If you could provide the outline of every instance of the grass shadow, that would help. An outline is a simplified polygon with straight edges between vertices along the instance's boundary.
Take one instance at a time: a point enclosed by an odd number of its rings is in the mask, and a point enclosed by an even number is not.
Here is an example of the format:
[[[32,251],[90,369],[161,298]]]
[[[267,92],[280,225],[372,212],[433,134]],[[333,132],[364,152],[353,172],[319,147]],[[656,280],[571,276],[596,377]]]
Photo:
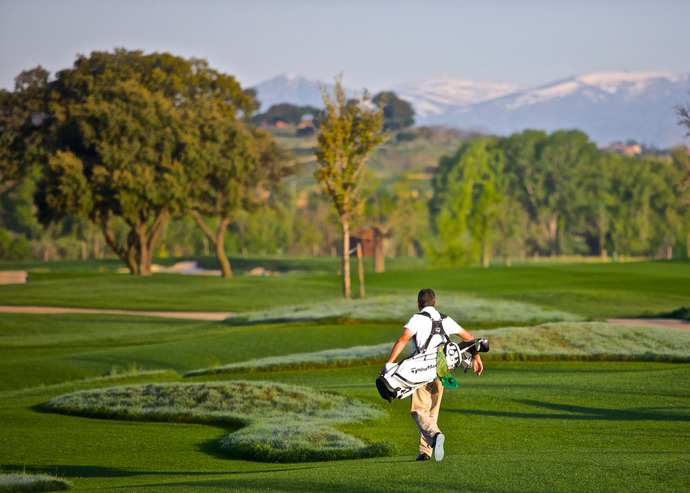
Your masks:
[[[446,412],[451,412],[472,415],[515,418],[529,419],[590,420],[615,421],[655,421],[690,422],[690,415],[682,415],[666,413],[655,411],[624,409],[613,409],[560,404],[530,400],[514,400],[514,402],[552,411],[561,411],[561,413],[516,412],[508,411],[447,409]]]

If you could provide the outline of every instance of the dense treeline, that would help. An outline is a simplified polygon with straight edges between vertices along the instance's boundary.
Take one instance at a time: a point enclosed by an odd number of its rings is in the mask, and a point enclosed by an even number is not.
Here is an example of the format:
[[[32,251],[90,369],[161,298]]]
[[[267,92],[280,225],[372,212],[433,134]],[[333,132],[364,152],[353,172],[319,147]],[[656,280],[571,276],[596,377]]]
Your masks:
[[[478,261],[487,266],[491,257],[520,257],[540,255],[660,256],[688,256],[690,252],[690,214],[688,210],[689,191],[683,184],[690,168],[690,158],[685,148],[673,149],[670,159],[628,157],[601,151],[581,131],[558,131],[550,134],[540,131],[528,130],[505,138],[478,138],[461,146],[455,155],[442,159],[437,173],[433,180],[434,195],[430,203],[434,237],[431,247],[433,258],[441,265],[459,265]]]
[[[14,91],[0,90],[0,256],[2,260],[119,257],[134,274],[149,275],[153,256],[215,255],[225,276],[232,273],[226,254],[264,254],[337,255],[344,249],[343,216],[334,210],[334,198],[308,179],[282,180],[297,171],[291,158],[269,133],[257,127],[255,93],[242,89],[234,78],[210,68],[206,61],[117,49],[79,57],[73,66],[52,75],[40,67],[19,74]],[[669,157],[627,157],[601,151],[580,131],[545,132],[529,130],[508,137],[456,136],[457,151],[441,159],[437,167],[422,161],[409,176],[393,169],[385,169],[380,183],[375,175],[362,167],[361,201],[347,213],[348,228],[373,232],[376,271],[384,270],[384,256],[427,256],[439,265],[464,265],[536,256],[570,255],[687,257],[690,253],[690,159],[686,149],[674,149]],[[373,98],[388,132],[397,132],[378,156],[428,138],[429,128],[404,129],[414,122],[411,107],[392,93],[381,93]],[[316,109],[286,107],[273,108],[276,118],[287,110],[296,120]],[[313,175],[313,169],[304,169],[301,177]],[[343,100],[344,109],[353,102]]]

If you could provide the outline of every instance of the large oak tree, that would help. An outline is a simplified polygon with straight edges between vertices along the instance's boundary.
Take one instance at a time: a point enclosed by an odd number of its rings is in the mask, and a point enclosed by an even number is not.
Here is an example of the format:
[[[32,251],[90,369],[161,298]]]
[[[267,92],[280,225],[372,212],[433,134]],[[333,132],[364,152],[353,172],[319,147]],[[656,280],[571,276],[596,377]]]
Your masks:
[[[42,221],[48,223],[59,220],[66,214],[75,214],[89,219],[99,225],[109,246],[128,266],[132,274],[147,275],[151,273],[151,256],[162,227],[170,216],[186,211],[189,206],[189,174],[183,170],[188,148],[199,145],[193,139],[189,114],[203,102],[213,103],[216,111],[226,119],[248,119],[255,105],[252,95],[244,92],[234,78],[211,69],[204,60],[188,60],[165,53],[145,55],[141,52],[120,49],[113,52],[94,52],[88,57],[80,55],[72,68],[60,71],[47,87],[51,103],[49,117],[54,121],[55,131],[51,156],[47,161],[36,199]],[[118,238],[113,231],[113,220],[122,219],[129,228],[126,238]]]

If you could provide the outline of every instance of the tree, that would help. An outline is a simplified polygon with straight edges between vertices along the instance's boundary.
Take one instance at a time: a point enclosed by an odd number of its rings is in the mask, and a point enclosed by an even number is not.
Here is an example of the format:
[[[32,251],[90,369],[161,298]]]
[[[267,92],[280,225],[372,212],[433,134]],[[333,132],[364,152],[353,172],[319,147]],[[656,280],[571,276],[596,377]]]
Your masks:
[[[199,227],[213,245],[223,276],[227,278],[232,276],[232,268],[225,252],[224,239],[228,226],[239,210],[254,210],[265,201],[265,194],[270,192],[284,176],[293,172],[295,168],[286,164],[286,153],[279,147],[268,133],[255,129],[246,129],[244,124],[223,114],[213,102],[205,102],[188,117],[194,122],[193,144],[189,146],[187,165],[189,171],[193,197],[190,213]],[[215,229],[208,226],[202,216],[219,217]]]
[[[414,110],[411,104],[407,101],[400,99],[394,92],[386,91],[377,94],[372,100],[372,102],[383,109],[383,127],[386,131],[390,130],[394,131],[406,128],[414,124]]]
[[[679,191],[679,199],[678,204],[679,214],[684,217],[685,241],[686,255],[690,259],[690,155],[685,147],[677,147],[671,150],[672,164],[676,169],[684,178]],[[688,127],[690,130],[690,118],[688,121]]]
[[[181,213],[189,207],[188,175],[182,163],[191,144],[189,112],[201,101],[214,101],[220,113],[230,118],[249,118],[254,108],[253,97],[244,93],[234,78],[210,69],[205,61],[196,59],[187,60],[164,53],[145,55],[141,52],[121,50],[111,52],[94,52],[89,57],[79,56],[73,68],[61,71],[47,87],[52,102],[50,118],[54,119],[56,127],[51,156],[47,161],[36,198],[41,220],[45,223],[56,222],[69,213],[85,217],[99,225],[107,243],[135,275],[150,275],[152,251],[162,228],[170,216]],[[113,229],[113,219],[120,217],[130,228],[125,238],[118,238]]]
[[[430,210],[435,230],[440,238],[433,249],[438,263],[453,266],[466,264],[478,256],[482,267],[488,267],[491,250],[491,239],[500,204],[502,202],[501,183],[503,163],[503,153],[496,147],[496,138],[481,138],[469,142],[463,145],[454,156],[441,159],[439,169],[432,182],[434,195],[430,203]]]
[[[43,174],[36,197],[41,222],[47,224],[61,220],[67,213],[87,218],[99,226],[109,247],[125,262],[133,275],[151,275],[152,251],[162,227],[170,216],[183,210],[187,197],[187,189],[184,170],[180,160],[179,135],[184,128],[179,114],[160,93],[152,93],[133,81],[119,83],[97,95],[89,96],[84,104],[69,108],[73,145],[64,150],[58,150],[51,156]],[[124,241],[117,238],[113,231],[114,217],[121,217],[130,229]]]
[[[386,241],[391,235],[394,229],[398,227],[403,222],[409,219],[413,200],[408,183],[401,183],[393,190],[385,188],[371,194],[365,205],[366,222],[372,227],[374,234],[374,272],[380,273],[385,271],[385,259]]]
[[[22,72],[15,79],[15,87],[13,93],[0,88],[0,195],[15,186],[22,178],[29,175],[32,168],[46,160],[46,141],[49,137],[50,120],[48,116],[49,100],[46,90],[49,73],[40,66],[34,69]]]
[[[563,233],[561,226],[567,222],[570,207],[574,202],[574,195],[577,191],[575,178],[587,162],[595,158],[597,150],[586,134],[577,130],[567,131],[557,131],[550,135],[541,131],[527,130],[519,134],[515,134],[503,141],[502,147],[505,153],[506,164],[511,190],[515,191],[520,202],[527,211],[536,227],[537,248],[553,256],[560,253],[561,246],[559,241]]]
[[[253,117],[252,121],[257,124],[266,123],[274,125],[279,121],[291,124],[299,124],[306,115],[312,115],[316,121],[317,116],[321,113],[320,109],[310,106],[299,106],[288,103],[281,103],[270,107],[266,112]]]
[[[342,229],[342,249],[343,297],[350,298],[350,267],[349,263],[350,249],[350,222],[359,211],[361,178],[366,161],[375,147],[385,139],[382,130],[383,111],[379,108],[372,107],[367,93],[360,99],[348,102],[346,95],[340,80],[336,80],[333,95],[323,90],[325,113],[321,118],[316,152],[317,166],[315,176],[333,202],[337,212]]]

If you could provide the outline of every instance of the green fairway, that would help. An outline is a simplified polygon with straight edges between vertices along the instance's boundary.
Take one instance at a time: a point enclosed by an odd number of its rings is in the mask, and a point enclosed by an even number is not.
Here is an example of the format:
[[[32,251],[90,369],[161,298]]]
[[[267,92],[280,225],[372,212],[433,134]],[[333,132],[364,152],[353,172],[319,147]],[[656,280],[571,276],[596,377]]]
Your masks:
[[[629,328],[585,319],[667,312],[690,304],[690,262],[646,262],[633,264],[584,265],[536,265],[507,268],[440,270],[397,270],[367,277],[367,291],[375,302],[353,303],[354,311],[339,304],[339,277],[329,273],[306,272],[261,278],[239,276],[233,280],[167,275],[139,278],[75,268],[35,274],[31,285],[0,287],[0,303],[152,309],[246,311],[250,319],[222,323],[121,315],[69,314],[0,314],[0,466],[3,472],[49,473],[73,482],[73,491],[156,492],[238,491],[383,493],[453,491],[509,493],[632,492],[684,492],[690,475],[690,364],[643,361],[498,361],[488,352],[482,377],[456,372],[461,388],[445,392],[439,423],[446,436],[446,456],[442,462],[416,462],[419,432],[410,416],[410,400],[387,402],[380,398],[373,383],[386,356],[372,364],[368,356],[355,365],[280,367],[182,377],[187,371],[272,357],[277,361],[299,361],[299,354],[358,354],[354,347],[392,346],[412,310],[418,288],[435,286],[441,307],[446,292],[451,316],[463,311],[494,343],[495,356],[528,349],[530,359],[548,358],[558,349],[575,358],[597,357],[597,350],[628,358],[655,359],[669,350],[676,360],[684,360],[686,334],[667,329]],[[386,417],[369,420],[340,422],[333,427],[364,445],[392,442],[392,456],[321,462],[275,463],[233,459],[221,448],[223,436],[233,437],[233,426],[218,424],[147,422],[74,416],[46,411],[47,401],[77,391],[135,384],[229,382],[240,381],[292,384],[361,400]],[[308,422],[284,422],[283,431],[308,432]],[[524,320],[519,328],[494,329],[500,320]],[[534,326],[547,310],[561,322]],[[262,439],[247,426],[237,437]]]
[[[366,286],[368,295],[399,294],[410,296],[412,306],[419,286],[434,286],[442,306],[444,292],[525,302],[548,308],[570,312],[585,317],[645,316],[666,313],[690,305],[690,261],[650,261],[644,262],[609,264],[541,264],[510,267],[470,268],[448,270],[394,269],[382,274],[367,273]],[[148,278],[137,278],[126,275],[58,269],[54,271],[31,273],[32,280],[28,285],[0,286],[0,304],[132,309],[207,311],[235,311],[240,312],[338,299],[341,293],[340,278],[333,272],[310,273],[302,270],[277,277],[256,277],[238,276],[229,280],[212,277],[158,274]]]
[[[390,405],[378,398],[372,384],[376,367],[270,374],[273,380],[347,393],[381,407],[389,416],[379,422],[343,426],[342,430],[368,441],[393,440],[397,453],[391,458],[288,465],[226,460],[213,445],[225,430],[212,426],[102,420],[43,413],[32,408],[55,394],[47,391],[26,396],[0,397],[0,419],[4,425],[0,460],[5,470],[21,468],[57,473],[75,482],[75,490],[106,488],[116,491],[294,491],[363,491],[367,492],[436,491],[556,492],[583,491],[686,491],[686,479],[690,471],[687,449],[690,427],[687,396],[690,392],[690,366],[675,364],[611,363],[494,363],[482,377],[461,376],[461,389],[446,394],[439,424],[447,435],[446,457],[442,463],[414,463],[418,434],[409,413],[409,401],[396,401]]]

